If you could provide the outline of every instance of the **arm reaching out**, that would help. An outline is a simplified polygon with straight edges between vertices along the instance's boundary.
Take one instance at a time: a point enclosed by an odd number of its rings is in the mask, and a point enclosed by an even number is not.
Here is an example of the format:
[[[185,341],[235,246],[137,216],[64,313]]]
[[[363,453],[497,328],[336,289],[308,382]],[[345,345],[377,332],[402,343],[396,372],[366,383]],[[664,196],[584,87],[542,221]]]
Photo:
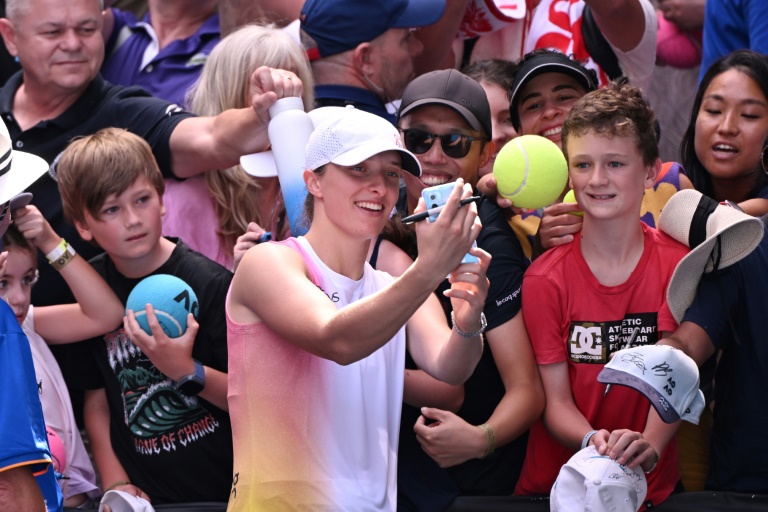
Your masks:
[[[280,98],[302,95],[302,84],[299,78],[292,72],[262,66],[256,69],[251,77],[250,87],[252,104],[251,108],[229,109],[214,117],[193,117],[185,119],[179,123],[171,134],[170,143],[173,171],[176,176],[182,178],[190,177],[212,169],[226,169],[238,164],[240,156],[263,151],[269,147],[269,140],[267,130],[270,118],[269,109]]]
[[[485,269],[490,257],[480,249],[472,251],[481,258],[481,262],[456,268],[480,231],[475,204],[458,208],[459,198],[471,196],[471,186],[457,186],[436,222],[419,226],[419,258],[393,283],[373,294],[339,309],[308,278],[306,265],[300,255],[290,248],[276,244],[262,244],[247,252],[234,277],[229,298],[229,314],[238,322],[264,322],[283,339],[315,355],[343,364],[350,364],[369,355],[389,341],[406,322],[410,347],[416,363],[432,375],[450,383],[461,383],[469,375],[481,352],[480,343],[469,343],[455,333],[455,342],[451,344],[464,356],[454,360],[442,347],[440,343],[427,348],[414,341],[409,320],[443,279],[453,271],[457,286],[451,292],[452,297],[463,303],[456,311],[457,324],[467,333],[480,327],[479,315],[487,292]],[[295,313],[302,310],[302,322],[295,322]],[[459,281],[466,283],[467,290],[458,290]],[[445,338],[449,335],[449,327],[443,326]],[[440,372],[436,370],[442,363],[447,363]],[[429,334],[434,335],[435,331],[428,327]]]
[[[111,288],[82,256],[75,254],[69,262],[58,270],[67,283],[78,303],[43,307],[35,309],[35,330],[49,343],[54,344],[76,342],[106,333],[118,327],[124,313],[124,307]],[[59,246],[63,241],[55,232],[36,207],[31,204],[14,211],[14,222],[20,233],[43,253],[48,254]]]

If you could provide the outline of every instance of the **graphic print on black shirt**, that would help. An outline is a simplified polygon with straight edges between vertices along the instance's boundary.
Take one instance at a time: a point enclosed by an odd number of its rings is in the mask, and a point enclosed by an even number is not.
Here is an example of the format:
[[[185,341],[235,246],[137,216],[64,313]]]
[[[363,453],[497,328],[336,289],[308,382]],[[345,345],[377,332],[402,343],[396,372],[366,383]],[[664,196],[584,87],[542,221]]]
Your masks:
[[[187,397],[176,390],[173,381],[158,370],[136,345],[132,343],[122,328],[105,336],[109,363],[121,387],[125,422],[131,432],[136,451],[144,456],[179,450],[219,428],[219,421],[200,405],[196,397]]]

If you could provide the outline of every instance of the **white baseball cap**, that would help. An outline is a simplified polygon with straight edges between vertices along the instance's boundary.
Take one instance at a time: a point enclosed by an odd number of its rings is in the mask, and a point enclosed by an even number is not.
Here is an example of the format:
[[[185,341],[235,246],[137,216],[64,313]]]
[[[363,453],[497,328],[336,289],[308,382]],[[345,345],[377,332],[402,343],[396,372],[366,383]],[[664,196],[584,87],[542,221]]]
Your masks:
[[[617,351],[597,377],[599,382],[626,386],[637,390],[649,399],[663,421],[671,423],[681,419],[697,425],[705,404],[704,396],[699,387],[699,370],[695,362],[682,351],[668,345],[646,345]]]
[[[550,511],[555,512],[588,511],[593,512],[621,512],[636,511],[643,505],[647,492],[647,484],[645,476],[639,466],[633,470],[619,464],[614,460],[598,453],[594,446],[589,446],[574,454],[565,465],[563,465],[550,493]]]
[[[357,164],[377,154],[387,151],[399,151],[402,157],[402,168],[416,176],[421,176],[421,167],[415,156],[404,147],[399,132],[391,123],[380,117],[357,109],[346,109],[339,115],[335,115],[316,126],[306,146],[305,165],[306,169],[315,170],[328,163],[346,166]]]

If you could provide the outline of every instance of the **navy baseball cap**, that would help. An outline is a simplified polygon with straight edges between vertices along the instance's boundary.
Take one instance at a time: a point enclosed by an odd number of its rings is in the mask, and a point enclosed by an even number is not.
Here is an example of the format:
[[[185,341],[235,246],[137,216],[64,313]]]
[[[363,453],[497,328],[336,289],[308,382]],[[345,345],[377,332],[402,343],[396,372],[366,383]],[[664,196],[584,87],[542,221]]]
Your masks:
[[[300,29],[313,41],[302,40],[310,60],[326,57],[350,50],[364,42],[370,42],[391,28],[412,28],[430,25],[436,22],[443,14],[446,0],[307,0],[302,9],[300,19]]]

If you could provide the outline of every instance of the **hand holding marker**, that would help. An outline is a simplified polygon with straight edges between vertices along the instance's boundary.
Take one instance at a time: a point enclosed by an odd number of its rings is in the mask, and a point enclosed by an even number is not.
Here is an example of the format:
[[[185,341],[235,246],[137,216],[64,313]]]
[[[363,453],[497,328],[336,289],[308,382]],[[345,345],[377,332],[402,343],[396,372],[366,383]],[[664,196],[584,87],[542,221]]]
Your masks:
[[[428,218],[433,215],[437,215],[445,208],[445,204],[425,211],[408,216],[402,219],[403,224],[408,224],[424,220]],[[460,200],[459,206],[463,206],[479,200],[482,196],[472,196]]]

